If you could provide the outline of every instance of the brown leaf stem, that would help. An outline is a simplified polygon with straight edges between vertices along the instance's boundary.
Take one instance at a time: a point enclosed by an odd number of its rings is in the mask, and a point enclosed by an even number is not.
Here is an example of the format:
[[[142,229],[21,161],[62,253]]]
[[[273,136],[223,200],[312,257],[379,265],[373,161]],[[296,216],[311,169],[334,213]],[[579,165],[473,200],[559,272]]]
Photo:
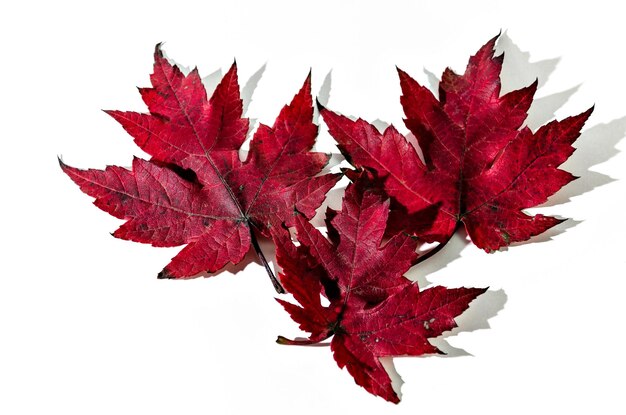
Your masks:
[[[251,242],[254,249],[258,257],[265,269],[277,293],[281,294],[285,294],[286,292],[276,277],[259,245],[257,237],[254,231],[253,226],[249,226],[251,237]]]

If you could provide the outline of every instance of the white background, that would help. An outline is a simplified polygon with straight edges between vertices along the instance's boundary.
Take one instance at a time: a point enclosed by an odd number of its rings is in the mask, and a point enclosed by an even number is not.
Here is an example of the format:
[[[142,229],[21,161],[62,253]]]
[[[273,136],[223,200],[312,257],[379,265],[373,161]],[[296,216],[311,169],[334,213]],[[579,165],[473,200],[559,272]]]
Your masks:
[[[318,1],[312,2],[123,2],[17,2],[1,6],[1,164],[2,271],[0,275],[0,414],[176,414],[287,413],[431,414],[624,413],[624,341],[626,161],[626,80],[626,21],[616,2],[481,1],[411,2]],[[203,76],[228,67],[236,56],[242,85],[266,63],[247,114],[270,125],[281,107],[291,99],[312,67],[315,92],[332,68],[329,107],[344,113],[403,126],[395,64],[427,84],[425,69],[437,75],[447,66],[462,72],[470,54],[503,29],[499,48],[506,50],[504,89],[518,88],[540,77],[539,101],[532,107],[529,124],[535,128],[555,114],[559,119],[597,105],[567,169],[583,177],[555,196],[542,211],[575,219],[531,243],[488,255],[458,239],[412,275],[422,281],[453,286],[490,286],[492,292],[459,321],[466,331],[448,338],[451,357],[398,358],[394,362],[404,381],[402,403],[396,406],[368,394],[335,365],[329,348],[277,346],[276,335],[298,336],[297,328],[274,300],[275,294],[261,267],[253,263],[237,274],[189,281],[161,281],[154,277],[179,249],[159,249],[115,239],[109,235],[121,222],[98,210],[58,168],[57,155],[73,166],[102,168],[108,164],[130,165],[132,154],[142,156],[128,135],[100,109],[145,110],[134,86],[148,86],[154,44],[164,41],[166,54],[185,66],[198,66]],[[336,151],[323,125],[319,148]]]

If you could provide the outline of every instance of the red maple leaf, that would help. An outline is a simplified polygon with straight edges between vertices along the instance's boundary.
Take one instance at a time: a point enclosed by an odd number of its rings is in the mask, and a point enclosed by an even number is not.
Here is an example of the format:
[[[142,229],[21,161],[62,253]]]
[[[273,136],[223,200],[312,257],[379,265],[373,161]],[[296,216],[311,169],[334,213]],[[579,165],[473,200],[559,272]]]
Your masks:
[[[81,170],[61,163],[61,167],[84,192],[96,198],[94,203],[103,210],[126,221],[113,235],[120,238],[160,246],[188,245],[159,273],[159,278],[188,278],[204,271],[215,272],[229,263],[239,263],[253,245],[269,274],[274,277],[257,244],[256,233],[268,236],[271,226],[292,225],[296,210],[311,218],[328,192],[339,179],[339,175],[316,176],[328,162],[329,155],[311,152],[319,128],[312,122],[313,111],[309,76],[291,103],[282,109],[272,128],[261,124],[250,143],[250,151],[245,161],[240,161],[239,150],[248,132],[248,120],[242,117],[242,107],[235,63],[228,71],[209,100],[196,68],[186,76],[165,58],[158,44],[154,55],[154,71],[151,77],[152,88],[140,88],[140,93],[150,112],[146,114],[132,112],[106,111],[132,136],[139,147],[153,157],[149,162],[135,157],[131,170],[111,165],[104,170]],[[281,285],[273,278],[277,291]]]
[[[333,336],[330,345],[337,363],[341,368],[346,367],[357,383],[371,393],[392,402],[399,402],[398,395],[394,392],[390,378],[378,358],[388,356],[412,356],[441,352],[427,340],[456,327],[454,318],[463,312],[484,289],[433,287],[420,292],[416,284],[403,277],[415,258],[417,241],[404,234],[398,234],[381,246],[387,218],[389,202],[383,200],[381,195],[365,187],[365,180],[359,180],[346,189],[342,210],[331,214],[328,224],[329,241],[302,216],[295,221],[300,245],[296,247],[284,233],[274,232],[278,262],[282,269],[281,279],[287,291],[293,294],[300,306],[278,299],[302,330],[311,333],[308,340],[290,340],[280,336],[277,341],[282,344],[307,344],[316,343]],[[329,300],[329,306],[322,306],[320,294]]]
[[[384,189],[402,209],[401,216],[406,224],[408,216],[417,228],[424,228],[424,214],[432,218],[432,207],[439,209],[428,230],[418,234],[428,241],[445,242],[462,222],[473,243],[489,253],[513,242],[524,241],[560,223],[561,219],[540,215],[527,215],[523,210],[540,204],[576,177],[558,168],[574,151],[572,145],[593,109],[561,121],[553,121],[533,132],[527,127],[522,127],[537,87],[537,83],[501,96],[499,79],[504,55],[494,56],[495,37],[471,57],[464,75],[458,75],[448,68],[444,71],[439,88],[439,99],[404,72],[398,69],[402,93],[401,102],[406,116],[405,123],[417,140],[424,161],[410,142],[391,125],[382,134],[372,125],[361,119],[354,121],[322,108],[322,114],[331,134],[337,141],[341,150],[353,165],[370,169],[384,182]]]

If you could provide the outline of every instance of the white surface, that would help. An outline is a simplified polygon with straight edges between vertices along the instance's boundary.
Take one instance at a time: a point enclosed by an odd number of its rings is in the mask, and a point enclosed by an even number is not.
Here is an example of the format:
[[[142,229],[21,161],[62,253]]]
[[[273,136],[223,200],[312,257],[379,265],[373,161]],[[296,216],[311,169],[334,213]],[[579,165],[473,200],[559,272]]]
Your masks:
[[[617,2],[486,2],[482,1],[412,2],[217,2],[109,1],[98,4],[62,2],[16,2],[1,6],[2,64],[0,68],[3,157],[1,168],[3,237],[0,289],[0,414],[215,414],[276,412],[281,413],[433,414],[624,413],[624,341],[626,161],[625,55],[626,23]],[[395,64],[427,83],[424,67],[437,75],[448,65],[462,72],[468,57],[502,28],[507,33],[501,45],[508,52],[505,88],[519,87],[539,76],[543,84],[537,96],[548,97],[533,108],[529,123],[541,122],[556,109],[560,118],[597,105],[568,167],[583,178],[557,195],[545,210],[580,222],[547,242],[525,244],[490,256],[458,241],[415,273],[423,280],[453,286],[488,286],[505,292],[508,300],[502,309],[498,292],[462,320],[466,328],[484,327],[484,316],[499,313],[488,321],[491,327],[448,338],[451,345],[473,356],[396,359],[396,368],[404,380],[402,404],[393,406],[355,386],[348,373],[337,368],[327,347],[298,348],[275,345],[276,335],[298,335],[296,327],[273,299],[273,290],[261,267],[254,263],[238,274],[190,281],[159,281],[154,276],[178,249],[159,249],[111,238],[120,221],[98,210],[58,168],[57,154],[73,165],[102,168],[107,164],[129,165],[133,154],[142,155],[123,130],[99,109],[145,110],[134,86],[147,86],[154,44],[163,40],[168,56],[207,75],[237,59],[242,84],[267,62],[247,115],[269,123],[300,86],[311,66],[315,91],[332,68],[329,108],[346,113],[393,123],[404,131]],[[330,138],[322,127],[320,148],[333,149]]]

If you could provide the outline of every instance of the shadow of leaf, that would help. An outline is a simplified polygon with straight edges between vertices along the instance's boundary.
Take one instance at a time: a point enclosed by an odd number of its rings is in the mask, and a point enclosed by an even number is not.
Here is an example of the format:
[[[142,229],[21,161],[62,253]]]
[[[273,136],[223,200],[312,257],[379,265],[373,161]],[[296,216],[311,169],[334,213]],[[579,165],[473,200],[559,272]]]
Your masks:
[[[465,312],[455,319],[458,325],[458,327],[434,339],[428,341],[435,346],[445,354],[437,355],[427,355],[411,357],[419,359],[433,357],[452,358],[472,355],[463,349],[454,347],[448,343],[447,338],[463,332],[471,332],[490,328],[489,320],[494,317],[502,310],[503,310],[507,300],[507,296],[503,290],[490,290],[476,298]],[[394,364],[394,360],[398,358],[408,358],[400,356],[395,358],[388,357],[380,358],[381,363],[384,367],[392,381],[392,387],[401,399],[400,388],[404,382],[398,373]]]
[[[535,131],[548,122],[555,118],[556,111],[562,107],[578,90],[580,86],[579,85],[564,91],[547,96],[535,99],[532,104],[528,112],[528,116],[525,121],[525,125]]]
[[[594,166],[607,161],[619,153],[616,146],[626,135],[626,116],[606,123],[596,125],[584,131],[574,145],[577,149],[567,162],[562,165],[563,169],[571,172],[579,178],[566,186],[541,206],[552,206],[568,202],[572,197],[581,195],[615,180],[601,173],[589,170]]]
[[[530,53],[522,51],[513,41],[505,30],[499,38],[496,47],[496,53],[504,53],[505,55],[501,74],[500,76],[502,85],[501,94],[525,87],[529,85],[537,79],[539,88],[543,87],[547,82],[550,76],[555,70],[560,60],[558,57],[539,61],[531,62]]]
[[[243,114],[247,114],[249,106],[252,101],[254,92],[256,89],[266,69],[267,64],[265,63],[250,77],[242,89],[241,96],[243,103]]]
[[[452,357],[467,356],[471,354],[462,349],[451,346],[446,339],[457,334],[465,332],[471,332],[490,328],[489,320],[497,315],[504,307],[508,298],[506,294],[503,290],[489,290],[478,297],[473,301],[468,309],[456,319],[458,327],[448,332],[437,338],[429,341],[446,354],[438,356],[448,358]]]
[[[201,80],[204,86],[207,93],[207,96],[211,96],[217,87],[223,76],[222,70],[218,69],[202,78]]]
[[[464,229],[458,229],[444,248],[435,255],[409,270],[405,275],[406,278],[417,283],[420,288],[425,288],[433,283],[427,280],[427,276],[443,269],[456,260],[460,258],[461,253],[466,246],[469,245],[469,240]]]
[[[316,98],[319,103],[324,106],[327,106],[330,99],[330,94],[332,82],[332,69],[326,75],[323,81],[318,93]],[[316,104],[314,110],[313,122],[318,125],[320,124],[320,116],[319,111]]]

